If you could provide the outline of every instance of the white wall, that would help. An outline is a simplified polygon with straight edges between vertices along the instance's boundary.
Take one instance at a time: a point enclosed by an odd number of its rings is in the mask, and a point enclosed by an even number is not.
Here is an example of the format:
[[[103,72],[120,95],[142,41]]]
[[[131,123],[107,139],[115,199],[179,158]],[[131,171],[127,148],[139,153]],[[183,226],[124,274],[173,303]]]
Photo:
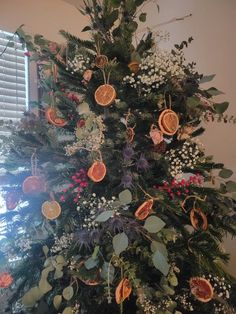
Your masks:
[[[198,71],[207,74],[211,74],[215,73],[216,77],[212,85],[225,92],[224,97],[220,96],[219,101],[226,98],[231,104],[230,112],[236,116],[236,82],[235,78],[236,68],[236,63],[235,59],[236,51],[236,39],[234,34],[236,27],[236,0],[159,0],[160,10],[160,14],[158,14],[152,0],[147,7],[149,15],[147,26],[153,25],[167,21],[175,17],[181,17],[192,12],[193,16],[183,21],[172,23],[161,28],[170,32],[171,37],[167,47],[193,36],[195,40],[186,51],[186,55],[189,60],[197,61]],[[77,9],[68,3],[80,4],[81,0],[64,0],[69,3],[58,0],[0,0],[0,29],[9,31],[13,31],[21,24],[26,24],[25,30],[30,33],[41,33],[49,39],[61,42],[62,38],[58,34],[58,30],[64,29],[76,35],[80,35],[84,38],[87,34],[80,34],[80,30],[86,25],[87,19],[80,14]],[[223,123],[209,123],[207,126],[207,133],[201,138],[205,144],[207,153],[215,156],[215,160],[223,162],[230,168],[236,170],[236,125],[226,125]],[[230,271],[236,275],[236,270],[234,266],[236,263],[236,252],[234,248],[235,241],[226,240],[225,245],[226,249],[232,254],[231,262],[229,266]],[[236,181],[236,174],[234,178]]]

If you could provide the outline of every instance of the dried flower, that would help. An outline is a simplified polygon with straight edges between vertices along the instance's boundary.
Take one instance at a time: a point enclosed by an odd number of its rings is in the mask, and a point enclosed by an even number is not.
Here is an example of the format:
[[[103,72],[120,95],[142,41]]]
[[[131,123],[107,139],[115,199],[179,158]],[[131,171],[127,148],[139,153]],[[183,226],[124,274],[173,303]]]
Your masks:
[[[125,160],[129,160],[133,158],[131,157],[133,157],[135,153],[131,145],[126,145],[126,146],[123,150],[123,156]]]
[[[137,169],[140,170],[144,170],[144,171],[148,169],[150,166],[147,160],[144,155],[145,154],[141,154],[140,157],[136,163]]]
[[[125,172],[123,176],[121,181],[121,185],[125,188],[131,188],[133,185],[132,180],[133,180],[131,172],[127,171],[129,172]]]
[[[83,75],[83,78],[85,82],[89,82],[91,80],[93,73],[93,71],[88,69],[88,70],[85,71]]]
[[[163,135],[162,131],[161,131],[156,128],[151,128],[150,132],[149,134],[154,144],[155,145],[160,144],[163,140]]]
[[[13,277],[7,272],[2,272],[0,275],[0,288],[8,288],[13,282]]]

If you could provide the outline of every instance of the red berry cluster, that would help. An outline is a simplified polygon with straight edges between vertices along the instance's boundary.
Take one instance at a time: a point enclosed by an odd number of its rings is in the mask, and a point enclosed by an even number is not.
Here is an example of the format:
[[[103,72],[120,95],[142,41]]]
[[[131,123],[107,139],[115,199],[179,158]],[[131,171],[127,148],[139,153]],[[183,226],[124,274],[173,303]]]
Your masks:
[[[83,169],[81,169],[73,175],[71,177],[73,183],[70,183],[68,188],[63,190],[63,193],[60,198],[60,201],[64,202],[66,199],[66,197],[70,195],[70,197],[73,192],[77,193],[73,200],[74,203],[77,203],[81,194],[82,190],[88,186],[87,174],[85,170]]]
[[[203,177],[199,174],[195,174],[197,175],[189,176],[191,177],[187,180],[183,179],[180,181],[178,181],[175,179],[172,180],[171,183],[165,182],[161,186],[155,185],[153,187],[160,190],[160,191],[164,191],[168,193],[171,198],[173,198],[176,196],[180,197],[180,196],[189,194],[189,187],[192,185],[201,186],[203,182]]]

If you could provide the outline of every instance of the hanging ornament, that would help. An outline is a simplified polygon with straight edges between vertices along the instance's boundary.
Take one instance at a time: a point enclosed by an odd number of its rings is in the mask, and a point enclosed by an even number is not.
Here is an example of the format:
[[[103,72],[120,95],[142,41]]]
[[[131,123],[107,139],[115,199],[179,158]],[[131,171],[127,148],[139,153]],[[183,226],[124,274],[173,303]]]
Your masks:
[[[169,109],[165,109],[160,115],[158,120],[158,124],[161,131],[165,134],[170,136],[174,135],[177,131],[179,126],[179,120],[178,116],[173,110]]]
[[[20,198],[19,192],[18,194],[16,191],[12,191],[7,193],[5,198],[6,206],[7,210],[14,210],[17,206],[19,202]]]
[[[206,303],[212,300],[214,293],[213,288],[210,282],[206,279],[202,277],[192,277],[189,282],[190,286],[191,293],[195,296],[196,299],[202,302]]]
[[[48,122],[53,125],[56,126],[61,127],[65,127],[63,126],[67,125],[67,121],[64,119],[59,117],[59,113],[57,109],[53,107],[48,107],[45,112],[45,116]]]
[[[136,74],[139,70],[139,62],[135,61],[131,61],[128,65],[129,68],[132,73]]]
[[[123,302],[123,301],[129,297],[132,291],[132,289],[129,280],[125,278],[123,278],[120,282],[116,289],[115,294],[116,303],[119,304]]]
[[[8,288],[13,282],[13,277],[7,272],[3,272],[1,273],[0,274],[0,288]]]
[[[154,201],[153,199],[150,199],[141,204],[135,212],[135,217],[139,220],[143,220],[145,219],[153,212],[152,209]]]
[[[150,130],[149,134],[154,144],[155,145],[156,145],[160,144],[163,140],[164,139],[163,136],[163,132],[158,129],[157,128],[156,126],[152,124]]]
[[[98,54],[95,59],[95,63],[96,67],[100,68],[98,69],[103,69],[107,64],[108,63],[108,59],[106,55],[102,55]]]
[[[31,157],[31,171],[32,175],[28,177],[23,181],[22,188],[23,192],[26,194],[35,195],[33,194],[41,193],[46,191],[46,187],[45,182],[42,177],[38,175],[37,165],[37,161],[36,152],[34,152]]]
[[[61,212],[61,208],[60,204],[56,201],[54,200],[50,200],[52,201],[45,201],[42,205],[42,213],[44,217],[50,220],[52,220],[56,219],[60,216]]]
[[[130,143],[132,143],[134,139],[135,133],[134,128],[128,127],[126,131],[127,142]]]
[[[208,226],[208,223],[206,215],[204,214],[200,208],[193,208],[190,212],[190,220],[192,225],[194,229],[199,230],[197,229],[207,230]]]
[[[111,105],[114,101],[116,97],[116,91],[112,85],[108,84],[105,84],[98,87],[95,92],[95,99],[98,104],[105,107]]]
[[[95,182],[99,182],[103,180],[106,174],[106,168],[105,164],[101,161],[95,161],[89,169],[87,173],[88,176],[91,180]]]

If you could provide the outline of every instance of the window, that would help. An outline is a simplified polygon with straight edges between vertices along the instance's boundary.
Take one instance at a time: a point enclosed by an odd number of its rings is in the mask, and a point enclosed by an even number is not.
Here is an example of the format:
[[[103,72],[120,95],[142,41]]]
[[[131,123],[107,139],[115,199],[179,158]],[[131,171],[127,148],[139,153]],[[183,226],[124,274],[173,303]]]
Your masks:
[[[22,47],[18,37],[16,34],[0,31],[0,120],[6,123],[10,121],[17,122],[22,117],[22,113],[26,110],[28,103],[28,59],[25,55],[25,51]],[[0,134],[7,134],[6,128],[0,124]],[[8,43],[10,38],[10,44]]]

